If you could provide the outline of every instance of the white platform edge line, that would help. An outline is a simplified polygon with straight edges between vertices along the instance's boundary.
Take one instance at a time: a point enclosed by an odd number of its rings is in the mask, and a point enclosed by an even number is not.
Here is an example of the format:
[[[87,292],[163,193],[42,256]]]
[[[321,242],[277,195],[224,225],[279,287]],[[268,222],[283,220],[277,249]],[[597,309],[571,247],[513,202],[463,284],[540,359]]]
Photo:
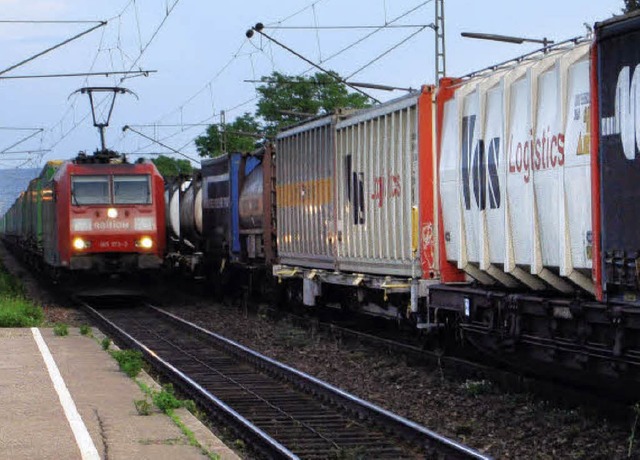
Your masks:
[[[31,328],[34,338],[45,363],[50,377],[56,391],[65,414],[73,433],[81,453],[82,459],[93,460],[99,460],[100,457],[91,437],[81,417],[66,385],[62,377],[53,357],[38,328]]]

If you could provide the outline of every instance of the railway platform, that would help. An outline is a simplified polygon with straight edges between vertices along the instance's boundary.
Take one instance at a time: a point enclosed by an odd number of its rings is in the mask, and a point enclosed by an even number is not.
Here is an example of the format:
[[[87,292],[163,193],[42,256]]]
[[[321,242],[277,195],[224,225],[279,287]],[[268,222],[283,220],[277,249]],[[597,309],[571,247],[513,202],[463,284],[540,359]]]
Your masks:
[[[210,458],[233,459],[239,458],[184,408],[175,412],[195,437],[204,449],[191,445],[186,435],[169,417],[159,412],[146,416],[139,415],[134,405],[135,400],[144,399],[144,395],[136,383],[119,370],[116,362],[102,349],[96,340],[80,335],[77,329],[70,329],[68,337],[56,337],[51,329],[0,329],[0,405],[2,412],[0,419],[0,458],[23,459],[193,459]]]

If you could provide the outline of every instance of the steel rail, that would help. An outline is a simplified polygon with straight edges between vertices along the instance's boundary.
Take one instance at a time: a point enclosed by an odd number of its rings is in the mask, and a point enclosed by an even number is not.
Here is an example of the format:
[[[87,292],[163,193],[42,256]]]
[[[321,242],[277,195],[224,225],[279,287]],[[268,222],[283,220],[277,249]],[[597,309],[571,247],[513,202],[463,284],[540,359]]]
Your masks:
[[[181,388],[207,407],[216,409],[212,413],[225,423],[229,424],[246,440],[252,443],[261,452],[272,458],[293,459],[298,459],[299,457],[248,420],[228,405],[205,389],[170,363],[161,358],[152,350],[140,342],[85,302],[80,301],[87,312],[96,320],[128,345],[140,350],[148,361],[164,374],[172,377],[178,381]]]
[[[195,330],[213,340],[229,352],[271,373],[277,374],[315,394],[320,395],[329,400],[336,401],[342,406],[352,412],[371,419],[384,426],[391,427],[393,432],[401,435],[406,439],[412,441],[419,439],[427,446],[429,451],[437,452],[451,458],[491,459],[491,457],[483,454],[469,447],[441,435],[429,429],[362,399],[314,377],[259,353],[231,340],[203,328],[157,307],[148,306],[156,311],[184,327]]]

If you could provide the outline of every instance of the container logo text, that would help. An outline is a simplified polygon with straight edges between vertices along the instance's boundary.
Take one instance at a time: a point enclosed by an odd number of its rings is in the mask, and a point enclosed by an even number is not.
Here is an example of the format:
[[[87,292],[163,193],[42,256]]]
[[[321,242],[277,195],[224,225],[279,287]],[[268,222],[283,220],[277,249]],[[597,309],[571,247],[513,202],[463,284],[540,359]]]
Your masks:
[[[471,194],[472,190],[477,208],[481,210],[486,210],[487,186],[488,181],[489,207],[496,210],[501,204],[501,196],[498,172],[500,153],[500,137],[495,137],[490,140],[487,149],[485,149],[485,141],[480,139],[474,144],[474,135],[476,120],[476,115],[463,117],[462,124],[462,158],[461,167],[464,203],[466,211],[471,209]]]
[[[511,139],[509,153],[509,173],[524,173],[524,182],[527,183],[531,180],[531,172],[536,171],[550,169],[563,166],[565,161],[565,138],[563,133],[558,133],[552,134],[549,126],[542,131],[542,136],[534,138],[532,131],[529,131],[530,139],[523,142],[514,142],[512,135]]]
[[[624,155],[629,160],[635,160],[636,154],[636,144],[640,149],[640,110],[640,106],[637,102],[640,97],[640,64],[635,67],[633,76],[630,75],[631,71],[629,66],[626,66],[621,69],[618,76],[615,95],[615,111],[613,116],[601,118],[601,130],[602,136],[607,136],[620,135]]]

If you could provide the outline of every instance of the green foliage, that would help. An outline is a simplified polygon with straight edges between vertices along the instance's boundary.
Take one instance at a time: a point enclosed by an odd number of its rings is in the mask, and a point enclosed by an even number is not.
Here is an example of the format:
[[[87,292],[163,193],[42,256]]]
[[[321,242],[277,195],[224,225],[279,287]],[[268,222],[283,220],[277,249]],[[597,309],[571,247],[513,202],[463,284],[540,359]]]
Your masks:
[[[172,384],[167,384],[162,386],[162,390],[158,392],[154,392],[152,395],[153,402],[162,412],[167,413],[171,412],[173,410],[184,406],[184,402],[180,400],[176,397],[174,393],[174,389]]]
[[[142,354],[139,350],[115,350],[110,352],[112,357],[118,362],[121,371],[122,371],[130,377],[134,377],[138,375],[142,368],[143,363]]]
[[[57,323],[54,327],[53,331],[56,336],[67,336],[69,332],[68,331],[68,327],[66,324],[62,323]]]
[[[0,297],[0,327],[36,327],[42,324],[44,317],[44,313],[42,308],[36,306],[24,298],[18,297]]]
[[[259,95],[257,115],[265,120],[267,132],[272,135],[279,129],[303,120],[305,116],[326,114],[340,108],[363,108],[371,105],[369,98],[359,93],[350,93],[345,84],[339,82],[333,77],[325,73],[317,73],[312,76],[288,76],[274,71],[270,76],[260,79],[265,83],[257,88]],[[298,113],[302,115],[295,115],[288,112]],[[336,78],[338,73],[332,73]]]
[[[146,416],[150,415],[152,407],[148,400],[145,398],[146,399],[139,400],[135,400],[134,403],[136,410],[139,415]]]
[[[190,175],[193,170],[191,163],[185,159],[177,159],[162,155],[152,160],[152,161],[162,176],[166,178],[169,177],[176,177],[182,175]]]
[[[111,339],[107,337],[104,337],[101,342],[102,349],[106,351],[107,350],[108,350],[111,344]]]
[[[80,326],[80,331],[81,335],[86,336],[92,336],[92,333],[91,326],[84,324]]]
[[[7,272],[4,266],[0,262],[0,327],[35,327],[41,325],[44,319],[44,313],[42,309],[26,299],[24,288],[17,279]]]
[[[19,282],[19,281],[7,272],[4,266],[0,262],[0,296],[13,297],[24,297],[25,294],[23,286]]]
[[[274,71],[271,75],[262,77],[262,83],[257,89],[259,96],[256,115],[245,113],[224,127],[226,148],[223,145],[222,126],[218,124],[210,125],[205,134],[197,138],[195,142],[199,155],[203,157],[216,157],[224,153],[235,152],[247,152],[253,150],[263,135],[272,138],[278,130],[301,121],[308,117],[330,113],[339,108],[356,109],[371,106],[371,100],[362,94],[349,92],[346,85],[336,80],[337,74],[316,73],[312,76],[289,76]],[[259,119],[264,120],[264,125],[260,124]]]
[[[197,137],[195,142],[198,152],[201,157],[216,157],[228,152],[249,152],[254,150],[256,143],[261,137],[261,126],[254,116],[249,113],[245,113],[232,122],[225,125],[226,139],[226,149],[224,149],[223,142],[223,128],[221,124],[213,124],[208,127],[205,135]]]
[[[622,11],[626,14],[636,10],[640,9],[640,0],[624,0],[624,6]]]

